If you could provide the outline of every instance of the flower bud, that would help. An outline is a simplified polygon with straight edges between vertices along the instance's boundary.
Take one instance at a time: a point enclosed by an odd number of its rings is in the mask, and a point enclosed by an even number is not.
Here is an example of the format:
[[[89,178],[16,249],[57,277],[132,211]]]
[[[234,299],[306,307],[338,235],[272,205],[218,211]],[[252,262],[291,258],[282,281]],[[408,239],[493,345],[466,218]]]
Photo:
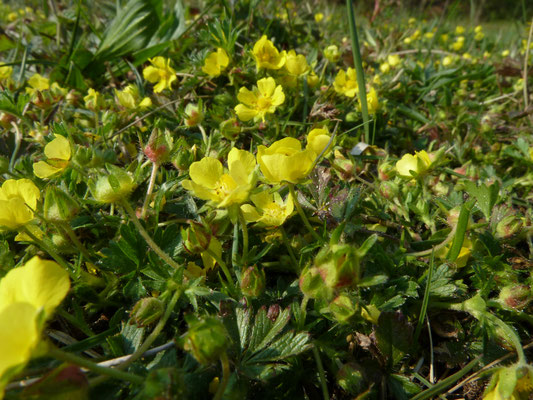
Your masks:
[[[341,294],[334,299],[330,304],[329,309],[332,313],[335,319],[340,323],[345,323],[354,315],[355,311],[355,307],[350,297],[345,294]]]
[[[314,299],[322,299],[329,300],[333,295],[333,289],[325,284],[326,277],[321,276],[321,271],[317,267],[311,266],[313,267],[306,267],[302,272],[300,276],[299,283],[300,289],[304,295]]]
[[[335,45],[330,45],[324,49],[324,55],[326,59],[330,62],[334,63],[338,61],[339,60],[341,55],[339,50],[337,46]]]
[[[525,285],[509,285],[502,288],[500,292],[498,300],[503,305],[508,308],[512,308],[514,309],[521,310],[525,308],[531,300],[531,290],[529,286]]]
[[[399,192],[399,188],[398,184],[393,181],[384,181],[380,183],[379,190],[380,194],[387,199],[391,200],[397,197],[397,196]]]
[[[100,176],[95,183],[90,183],[90,189],[96,201],[103,203],[112,203],[117,202],[127,197],[133,190],[136,186],[130,174],[120,168],[111,165],[107,168],[110,170],[110,174],[105,176]]]
[[[158,299],[151,297],[141,299],[135,304],[132,310],[131,315],[134,323],[139,327],[143,327],[148,326],[158,321],[164,312],[164,306],[162,302]]]
[[[210,241],[212,236],[211,231],[200,223],[191,220],[189,227],[181,230],[181,234],[183,241],[183,246],[185,250],[192,254],[199,254],[205,251],[209,248]]]
[[[242,292],[245,296],[253,297],[257,297],[264,291],[266,283],[265,273],[263,269],[261,269],[256,266],[252,266],[247,268],[244,272],[242,276],[240,287]]]
[[[339,370],[337,374],[337,381],[340,387],[350,394],[355,395],[360,394],[364,383],[364,379],[361,371],[356,364],[350,363],[343,365]]]
[[[184,121],[186,126],[191,127],[197,126],[198,125],[203,121],[204,115],[202,111],[201,107],[195,104],[189,103],[186,107],[184,111],[185,115],[185,119]]]
[[[60,189],[54,186],[48,186],[46,191],[43,209],[43,213],[46,220],[54,222],[63,222],[70,221],[78,212],[80,208],[77,202],[69,195]]]
[[[521,230],[523,223],[517,216],[513,215],[508,215],[498,222],[496,229],[496,235],[495,233],[496,238],[501,239],[508,238],[512,236]]]
[[[172,139],[167,131],[163,134],[156,127],[152,132],[147,144],[144,149],[144,152],[147,158],[151,160],[154,163],[158,164],[162,164],[167,161],[173,143]]]
[[[226,329],[221,321],[214,317],[208,316],[198,320],[196,316],[187,316],[186,319],[189,325],[189,329],[184,339],[183,346],[184,350],[190,352],[199,363],[204,365],[208,365],[218,360],[221,354],[226,351],[229,341]]]
[[[352,286],[358,282],[359,276],[359,261],[355,247],[345,244],[340,244],[324,248],[317,256],[315,260],[315,266],[321,270],[331,270],[335,272],[329,273],[330,277],[329,282],[325,283],[336,289]]]
[[[236,118],[230,118],[221,122],[219,126],[220,131],[223,137],[228,140],[232,141],[236,140],[241,132],[241,126]]]

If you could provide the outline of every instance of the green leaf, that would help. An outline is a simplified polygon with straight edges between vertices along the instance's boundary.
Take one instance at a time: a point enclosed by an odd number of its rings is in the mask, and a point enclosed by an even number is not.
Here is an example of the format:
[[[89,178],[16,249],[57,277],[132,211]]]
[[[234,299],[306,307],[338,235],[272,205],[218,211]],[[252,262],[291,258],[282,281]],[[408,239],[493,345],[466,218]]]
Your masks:
[[[460,253],[469,221],[470,213],[475,203],[475,200],[469,200],[464,203],[461,209],[458,220],[455,236],[450,249],[446,257],[449,261],[453,262],[456,260]]]
[[[247,360],[247,363],[259,363],[279,361],[299,354],[311,348],[312,344],[309,341],[309,334],[305,333],[300,333],[296,334],[293,332],[288,332],[272,343],[267,347],[255,354]]]
[[[477,204],[480,209],[483,213],[487,221],[490,219],[494,205],[497,203],[498,199],[499,190],[500,188],[498,183],[496,181],[489,186],[482,184],[478,186],[473,181],[465,180],[464,185],[469,195],[473,197],[477,200]]]
[[[400,312],[382,312],[379,317],[376,332],[377,345],[380,351],[387,359],[390,367],[395,365],[410,351],[412,342],[412,327],[408,322],[404,315]]]
[[[288,324],[290,317],[290,311],[287,309],[281,311],[275,321],[274,323],[268,318],[266,309],[262,308],[257,314],[252,329],[248,350],[249,354],[260,350],[267,346],[283,329]]]

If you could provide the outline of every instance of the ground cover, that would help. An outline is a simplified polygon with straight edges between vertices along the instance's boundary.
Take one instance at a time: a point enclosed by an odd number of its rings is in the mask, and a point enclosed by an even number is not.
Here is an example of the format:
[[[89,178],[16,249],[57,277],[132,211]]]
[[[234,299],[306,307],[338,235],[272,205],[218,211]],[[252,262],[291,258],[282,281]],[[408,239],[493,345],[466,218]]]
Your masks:
[[[254,1],[170,2],[159,0],[131,0],[120,2],[14,2],[0,5],[0,373],[0,398],[51,399],[255,398],[260,399],[419,399],[442,398],[529,399],[533,390],[531,351],[533,152],[532,119],[533,27],[527,2],[516,3],[524,18],[494,22],[494,6],[482,2],[486,10],[459,2],[423,2],[421,9],[404,9],[393,1],[353,9],[351,3]]]

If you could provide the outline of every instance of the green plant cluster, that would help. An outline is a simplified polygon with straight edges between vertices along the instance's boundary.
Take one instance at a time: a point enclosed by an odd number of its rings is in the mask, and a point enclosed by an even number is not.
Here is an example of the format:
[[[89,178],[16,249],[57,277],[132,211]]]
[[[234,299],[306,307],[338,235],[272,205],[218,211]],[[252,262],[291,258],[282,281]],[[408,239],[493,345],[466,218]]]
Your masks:
[[[480,11],[459,22],[459,1],[443,5],[439,15],[410,15],[393,4],[355,11],[351,3],[277,1],[56,0],[0,3],[0,358],[0,398],[13,399],[393,399],[470,398],[528,400],[533,392],[533,367],[530,363],[533,322],[533,95],[533,23],[511,22],[496,29],[476,20]],[[43,273],[32,282],[33,301],[15,275],[31,268],[54,270],[54,276]],[[33,308],[26,327],[9,316],[30,301]],[[53,292],[61,277],[61,296]]]

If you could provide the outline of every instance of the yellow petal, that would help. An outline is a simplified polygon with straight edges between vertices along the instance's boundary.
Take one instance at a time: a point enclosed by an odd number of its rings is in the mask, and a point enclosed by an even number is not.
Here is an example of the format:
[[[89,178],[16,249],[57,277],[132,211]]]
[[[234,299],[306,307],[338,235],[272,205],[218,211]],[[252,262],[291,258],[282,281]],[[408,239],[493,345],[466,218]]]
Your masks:
[[[71,157],[71,150],[70,143],[68,139],[61,135],[56,135],[55,139],[53,140],[45,146],[44,153],[48,158],[53,159],[69,161]]]
[[[22,267],[16,268],[9,271],[0,282],[0,309],[6,305],[17,302],[23,302],[33,305],[37,310],[44,308],[46,314],[50,315],[53,311],[61,302],[68,292],[70,285],[68,273],[54,261],[40,259],[39,257],[35,256]]]
[[[204,200],[218,201],[218,196],[214,193],[213,189],[205,188],[207,187],[197,184],[190,180],[182,180],[182,186],[187,190],[191,191],[194,195],[194,196]]]
[[[405,177],[411,178],[418,173],[418,158],[410,154],[405,154],[396,164],[396,170],[400,176]],[[414,175],[410,172],[413,171]]]
[[[36,347],[39,341],[40,333],[37,324],[37,310],[31,305],[27,303],[14,303],[7,306],[0,311],[0,346],[0,399],[3,393],[3,389],[8,380],[15,374],[24,367],[30,358],[32,350]]]
[[[325,149],[329,142],[330,136],[328,130],[323,128],[317,128],[310,131],[307,137],[307,148],[310,148],[317,156],[321,154],[321,152]],[[331,144],[330,147],[331,149]]]
[[[32,209],[35,210],[38,201],[40,197],[40,191],[31,180],[27,179],[18,179],[20,180],[9,179],[3,183],[3,184],[0,188],[0,200],[8,200],[14,198],[22,198],[27,205]]]
[[[147,67],[143,69],[143,77],[148,81],[151,83],[155,83],[155,82],[159,81],[159,70],[156,68],[152,66],[147,66]]]
[[[261,217],[256,208],[253,206],[249,204],[245,204],[241,206],[241,210],[243,214],[244,218],[246,222],[254,222],[258,221]]]
[[[223,173],[223,167],[221,163],[216,159],[211,157],[204,157],[203,159],[197,162],[192,163],[189,169],[189,175],[193,182],[197,184],[205,187],[210,189],[214,189],[217,183],[221,177]]]
[[[0,227],[4,227],[11,230],[16,229],[32,220],[34,216],[32,211],[28,207],[22,200],[21,198],[14,198],[7,200],[0,200]]]
[[[272,104],[273,106],[277,106],[282,105],[285,99],[285,96],[281,85],[278,85],[275,89],[274,93],[272,95]]]
[[[256,110],[248,107],[242,104],[238,104],[234,109],[237,115],[240,120],[245,122],[255,118],[260,113]]]
[[[58,168],[51,165],[46,162],[42,161],[33,164],[33,167],[34,175],[42,179],[46,179],[58,173],[64,169],[65,168]]]
[[[250,177],[254,171],[256,164],[255,158],[253,154],[249,152],[244,150],[240,150],[236,148],[232,148],[232,149],[228,155],[228,165],[229,173],[235,180],[238,184],[242,184],[249,183],[251,179]]]
[[[276,87],[276,83],[274,79],[270,77],[266,78],[264,78],[257,81],[257,85],[258,89],[262,96],[267,97],[271,97]]]
[[[241,87],[237,96],[237,99],[242,103],[248,106],[253,106],[257,104],[257,95],[252,91],[244,87]]]
[[[228,66],[229,62],[229,58],[225,50],[221,48],[218,48],[217,51],[216,56],[217,54],[217,60],[219,65],[224,68]]]

